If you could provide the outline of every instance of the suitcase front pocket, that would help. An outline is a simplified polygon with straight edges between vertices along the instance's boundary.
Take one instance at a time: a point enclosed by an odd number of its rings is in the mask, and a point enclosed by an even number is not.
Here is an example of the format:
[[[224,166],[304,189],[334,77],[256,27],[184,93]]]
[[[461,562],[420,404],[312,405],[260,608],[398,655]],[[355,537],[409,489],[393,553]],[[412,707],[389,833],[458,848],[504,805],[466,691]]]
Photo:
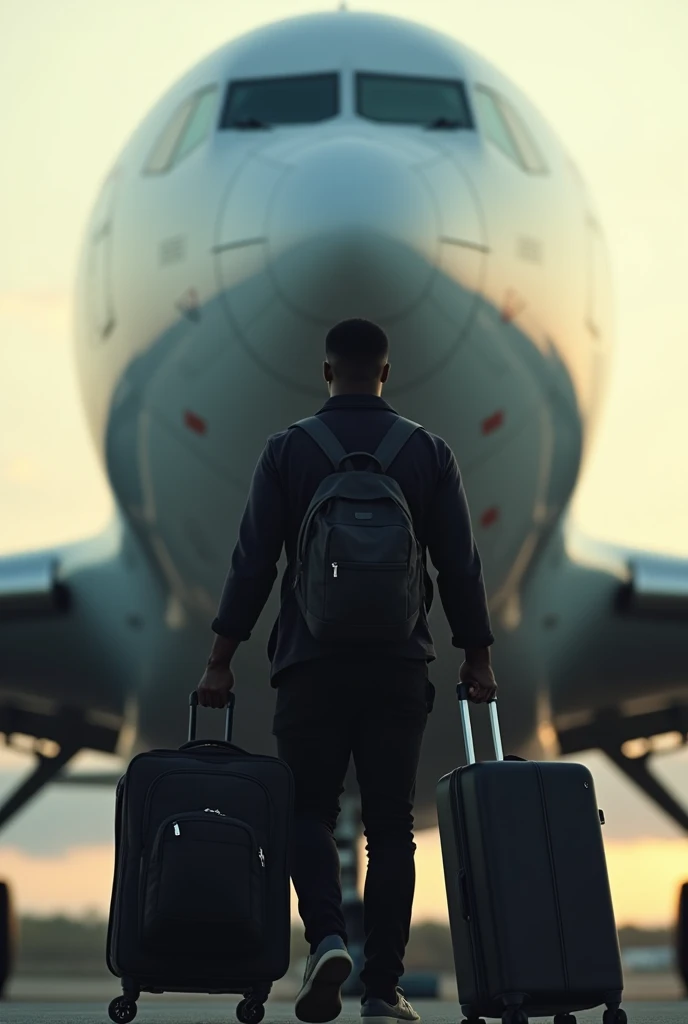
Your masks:
[[[144,867],[142,899],[142,941],[151,952],[182,953],[205,950],[210,954],[239,953],[244,957],[260,951],[264,936],[265,879],[266,859],[254,831],[247,823],[212,812],[187,812],[167,819],[159,826],[148,863]]]

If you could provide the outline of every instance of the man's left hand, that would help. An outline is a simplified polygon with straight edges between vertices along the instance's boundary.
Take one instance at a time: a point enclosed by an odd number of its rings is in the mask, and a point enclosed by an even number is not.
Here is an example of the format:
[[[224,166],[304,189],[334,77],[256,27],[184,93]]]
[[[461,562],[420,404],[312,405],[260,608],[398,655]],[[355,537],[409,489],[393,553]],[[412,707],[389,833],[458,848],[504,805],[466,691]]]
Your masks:
[[[197,688],[199,702],[200,706],[219,709],[226,707],[229,701],[229,696],[234,686],[234,676],[231,667],[212,667],[208,666]]]

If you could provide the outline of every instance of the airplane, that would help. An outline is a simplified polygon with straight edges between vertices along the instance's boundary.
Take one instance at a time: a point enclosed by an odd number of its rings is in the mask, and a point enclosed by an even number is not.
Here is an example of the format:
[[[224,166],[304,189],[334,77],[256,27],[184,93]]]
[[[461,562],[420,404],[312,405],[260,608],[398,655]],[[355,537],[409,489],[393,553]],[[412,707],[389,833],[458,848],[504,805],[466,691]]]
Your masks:
[[[351,315],[382,323],[392,342],[392,375],[385,395],[398,411],[446,438],[458,456],[483,561],[496,641],[493,651],[506,749],[542,759],[597,748],[685,830],[688,813],[650,772],[652,753],[688,735],[688,561],[598,542],[579,533],[570,506],[603,406],[614,332],[609,263],[600,217],[580,172],[550,126],[518,88],[469,47],[417,23],[341,10],[278,21],[224,44],[185,75],[139,124],[102,186],[85,233],[75,296],[76,359],[87,422],[115,498],[115,514],[102,535],[0,559],[0,729],[11,747],[19,735],[34,737],[35,769],[0,808],[1,827],[45,785],[69,779],[69,764],[82,749],[121,754],[183,742],[187,696],[200,677],[212,640],[211,627],[254,465],[267,435],[316,410],[326,398],[321,377],[323,339],[330,325]],[[431,617],[439,654],[430,672],[437,689],[418,782],[416,818],[419,829],[435,825],[435,784],[462,756],[455,692],[459,663],[437,601]],[[272,750],[266,641],[278,605],[275,592],[251,639],[237,654],[237,743],[255,751]],[[5,888],[0,895],[0,967],[7,976],[12,915]]]

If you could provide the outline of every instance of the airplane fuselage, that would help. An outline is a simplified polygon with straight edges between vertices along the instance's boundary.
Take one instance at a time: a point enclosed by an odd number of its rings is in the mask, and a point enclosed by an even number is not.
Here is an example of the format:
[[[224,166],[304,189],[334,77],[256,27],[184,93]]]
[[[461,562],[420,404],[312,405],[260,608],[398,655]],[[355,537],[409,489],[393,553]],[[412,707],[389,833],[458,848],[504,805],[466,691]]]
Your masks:
[[[104,183],[86,233],[77,287],[76,336],[78,368],[90,428],[124,519],[143,546],[164,595],[153,659],[136,685],[138,745],[171,744],[178,738],[183,694],[195,685],[211,640],[210,629],[254,465],[267,435],[316,410],[326,397],[321,374],[324,335],[331,324],[348,315],[379,320],[390,336],[392,372],[385,396],[396,409],[444,437],[457,453],[469,500],[497,634],[495,666],[510,681],[504,704],[508,743],[522,750],[543,750],[548,684],[535,669],[521,619],[521,594],[527,578],[569,502],[601,403],[612,334],[607,257],[592,202],[568,154],[528,100],[494,68],[462,45],[415,25],[381,17],[340,13],[281,22],[226,45],[193,69],[145,118]],[[298,76],[334,80],[335,113],[311,123],[223,127],[232,84]],[[461,83],[468,121],[461,127],[375,120],[361,112],[369,79]],[[440,692],[420,792],[425,800],[440,771],[455,762],[458,719],[450,708],[458,663],[437,608],[432,619],[440,656],[431,674]],[[267,743],[270,705],[264,645],[273,618],[268,612],[239,658],[241,737],[256,748]],[[207,122],[205,136],[176,160],[163,152],[188,101]],[[511,140],[500,141],[494,110],[517,116]]]

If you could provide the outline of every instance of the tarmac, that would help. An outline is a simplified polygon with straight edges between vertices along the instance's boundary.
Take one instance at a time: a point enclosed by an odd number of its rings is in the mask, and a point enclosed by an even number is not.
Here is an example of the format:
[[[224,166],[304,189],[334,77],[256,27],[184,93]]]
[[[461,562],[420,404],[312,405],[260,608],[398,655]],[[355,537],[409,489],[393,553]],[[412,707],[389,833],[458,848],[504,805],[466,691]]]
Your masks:
[[[15,1003],[50,1004],[71,1003],[108,1005],[111,999],[121,993],[120,981],[104,970],[100,973],[84,976],[64,973],[60,976],[43,974],[17,974],[9,981],[6,1006]],[[624,981],[626,1002],[670,1003],[684,999],[684,991],[678,975],[673,972],[626,971]],[[290,970],[289,974],[276,982],[268,1005],[288,1006],[299,990],[302,976],[302,965],[299,970]],[[183,995],[167,993],[161,996],[142,995],[141,1000],[148,1005],[163,1001],[167,1006],[171,1002],[190,1001],[197,1002],[236,1002],[239,997]],[[456,982],[453,975],[439,974],[439,1000],[425,1003],[428,1007],[455,1004],[457,1000]],[[2,1003],[0,1003],[0,1024],[5,1020]],[[412,997],[412,1002],[421,1001]]]
[[[235,999],[208,997],[191,1001],[176,1001],[162,997],[142,996],[136,1021],[142,1024],[233,1024]],[[43,1003],[21,1002],[0,1004],[0,1021],[4,1024],[107,1024],[108,1019],[106,1003],[61,1002]],[[630,1024],[685,1024],[688,1013],[688,1002],[632,1002],[624,1004]],[[418,1001],[415,1005],[425,1024],[458,1024],[463,1018],[456,1002]],[[270,1001],[266,1007],[265,1024],[294,1024],[293,1004]],[[338,1024],[360,1024],[357,1002],[351,1000],[346,1002],[344,1010],[338,1019]],[[601,1024],[601,1010],[593,1010],[576,1015],[580,1024]]]
[[[121,992],[119,980],[104,972],[91,977],[18,975],[11,980],[6,1001],[0,1003],[0,1024],[108,1024],[108,1003]],[[688,1002],[683,1001],[683,992],[678,976],[671,972],[631,972],[626,973],[624,1006],[631,1024],[688,1024]],[[236,1023],[235,1010],[239,996],[202,996],[170,993],[162,995],[143,994],[138,1002],[137,1024],[232,1024]],[[441,976],[440,992],[444,998],[437,1000],[412,1000],[425,1024],[460,1024],[463,1018],[456,997],[456,985],[454,976]],[[276,983],[273,996],[266,1005],[264,1024],[297,1024],[292,1007],[300,978],[291,973]],[[359,1005],[354,999],[347,1001],[337,1024],[360,1024]],[[602,1024],[602,1008],[577,1014],[578,1024]]]

